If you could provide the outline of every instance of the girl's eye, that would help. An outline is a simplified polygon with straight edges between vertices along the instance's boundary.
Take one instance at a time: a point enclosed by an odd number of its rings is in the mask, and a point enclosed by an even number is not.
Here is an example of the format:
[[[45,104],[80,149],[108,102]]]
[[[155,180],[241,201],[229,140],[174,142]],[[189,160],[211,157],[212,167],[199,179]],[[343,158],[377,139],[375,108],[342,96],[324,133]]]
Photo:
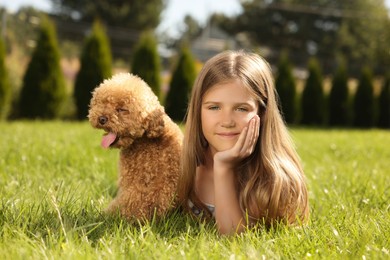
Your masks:
[[[239,107],[235,109],[238,111],[242,112],[246,112],[249,110],[247,108],[243,107]]]
[[[128,112],[128,110],[126,109],[121,108],[117,108],[116,111],[119,113],[124,112]]]
[[[217,106],[211,106],[207,108],[210,110],[219,110],[219,107]]]

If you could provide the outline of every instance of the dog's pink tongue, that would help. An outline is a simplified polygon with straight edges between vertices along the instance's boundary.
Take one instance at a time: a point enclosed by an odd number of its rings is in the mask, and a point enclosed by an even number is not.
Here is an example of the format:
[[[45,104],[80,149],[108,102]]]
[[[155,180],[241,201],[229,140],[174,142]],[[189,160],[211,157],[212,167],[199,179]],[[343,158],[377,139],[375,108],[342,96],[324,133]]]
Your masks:
[[[107,148],[114,142],[116,138],[116,134],[115,134],[111,132],[106,135],[104,136],[103,137],[101,144],[101,145],[103,148]]]

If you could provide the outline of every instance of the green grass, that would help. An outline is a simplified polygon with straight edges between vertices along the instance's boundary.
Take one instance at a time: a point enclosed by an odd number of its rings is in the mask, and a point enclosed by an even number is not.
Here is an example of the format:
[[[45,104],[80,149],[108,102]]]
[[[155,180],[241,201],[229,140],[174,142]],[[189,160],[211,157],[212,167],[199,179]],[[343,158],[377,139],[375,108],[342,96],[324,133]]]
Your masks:
[[[311,212],[310,224],[301,228],[277,227],[270,230],[256,229],[234,237],[220,237],[212,223],[205,224],[199,223],[177,212],[170,213],[165,219],[144,224],[130,224],[120,219],[103,215],[102,211],[115,193],[116,187],[118,151],[100,149],[101,132],[90,127],[88,123],[42,122],[1,122],[0,160],[0,259],[278,259],[283,258],[304,259],[390,259],[390,131],[372,130],[338,130],[292,129],[292,134],[304,165],[310,194]]]

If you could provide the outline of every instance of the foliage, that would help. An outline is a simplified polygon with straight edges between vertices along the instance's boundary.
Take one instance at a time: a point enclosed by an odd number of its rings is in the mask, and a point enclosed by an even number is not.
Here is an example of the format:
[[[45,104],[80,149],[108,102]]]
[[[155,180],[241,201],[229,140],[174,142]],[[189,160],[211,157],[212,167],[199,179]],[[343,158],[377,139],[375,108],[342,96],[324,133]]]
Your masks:
[[[91,91],[105,79],[109,78],[112,74],[112,60],[109,42],[102,25],[99,21],[95,21],[90,35],[85,40],[80,60],[81,60],[81,66],[76,78],[74,90],[74,96],[77,109],[77,118],[81,120],[86,118],[88,114],[88,108],[90,100],[92,96]]]
[[[304,66],[308,57],[314,55],[320,58],[325,73],[331,73],[334,69],[337,55],[342,54],[346,57],[349,67],[355,74],[359,73],[359,65],[363,62],[372,67],[382,68],[390,63],[390,55],[388,51],[389,19],[383,0],[349,0],[345,1],[331,0],[277,0],[272,1],[266,0],[249,0],[240,2],[244,11],[235,17],[222,20],[222,27],[233,33],[247,32],[254,44],[268,46],[278,52],[284,49],[288,49],[294,64]]]
[[[384,128],[390,128],[390,74],[387,74],[387,76],[384,81],[381,92],[379,96],[379,111],[378,126]]]
[[[385,144],[390,143],[390,132],[376,129],[368,131],[358,130],[323,130],[291,129],[305,167],[307,182],[310,194],[311,221],[301,228],[290,228],[280,225],[267,230],[261,227],[233,237],[218,236],[213,223],[200,223],[179,212],[172,212],[163,219],[143,223],[128,223],[119,218],[106,216],[103,211],[114,195],[116,189],[118,150],[101,150],[99,143],[102,132],[91,128],[87,122],[14,122],[0,123],[2,134],[0,141],[0,246],[0,259],[224,259],[307,259],[389,259],[390,222],[389,209],[390,187],[389,162],[390,151]]]
[[[36,46],[34,50],[23,79],[23,86],[20,94],[19,107],[20,117],[33,119],[36,118],[49,119],[58,118],[60,114],[63,104],[66,98],[66,93],[64,77],[60,65],[60,57],[55,28],[47,16],[41,16],[41,21],[39,35]]]
[[[190,50],[188,47],[182,47],[180,55],[176,68],[173,73],[172,79],[170,84],[170,88],[165,102],[165,106],[167,114],[175,121],[183,121],[185,116],[188,104],[189,96],[194,82],[196,77],[196,73],[195,62]]]
[[[367,67],[364,67],[361,72],[361,74],[355,95],[354,100],[354,125],[358,127],[363,127],[365,128],[373,126],[375,121],[375,109],[373,89],[373,78],[371,69]]]
[[[287,123],[296,123],[296,87],[295,80],[292,73],[292,69],[289,62],[287,53],[285,51],[281,56],[278,66],[278,71],[275,83],[276,89],[278,93],[280,99],[281,107],[281,111],[283,112],[284,118]]]
[[[91,22],[98,18],[102,20],[106,24],[113,26],[119,26],[139,30],[153,29],[157,27],[160,22],[160,16],[162,11],[165,7],[165,0],[118,0],[114,1],[106,0],[93,1],[81,0],[50,0],[54,5],[54,11],[64,17],[68,17],[70,19],[77,19],[86,22]]]
[[[306,81],[301,100],[302,117],[301,122],[306,125],[319,125],[323,124],[325,115],[324,103],[323,82],[322,72],[317,60],[318,59],[312,58],[309,62],[308,67],[308,71],[309,75]]]
[[[152,89],[156,95],[161,101],[161,84],[160,73],[161,69],[160,58],[157,48],[157,43],[156,39],[154,35],[151,31],[149,31],[142,34],[140,39],[136,47],[131,64],[131,70],[133,74],[137,75],[143,79]]]
[[[194,40],[195,40],[195,38],[199,36],[202,30],[202,28],[198,21],[193,17],[190,15],[185,15],[183,23],[184,21],[185,28],[181,36],[180,37],[180,41],[183,42],[190,42]]]
[[[6,17],[6,22],[5,41],[7,48],[12,51],[17,47],[23,54],[27,55],[31,55],[32,50],[31,46],[32,46],[31,42],[35,40],[37,36],[39,28],[39,22],[40,18],[44,13],[31,7],[21,7],[18,11],[14,13],[10,13],[5,10],[0,10],[1,17]]]
[[[329,98],[329,125],[334,126],[347,126],[349,117],[348,96],[348,76],[345,65],[342,61],[336,72],[333,78],[332,83],[332,87],[330,91]]]
[[[380,0],[360,0],[349,3],[353,5],[350,19],[344,19],[340,25],[335,44],[337,48],[347,59],[350,68],[355,75],[360,74],[361,64],[363,63],[374,71],[379,73],[383,73],[383,67],[388,67],[390,60],[390,54],[388,51],[389,22],[388,12],[384,5],[384,1]]]
[[[6,53],[5,46],[4,42],[2,38],[0,38],[0,120],[5,119],[7,118],[11,104],[12,92],[11,86],[9,83],[8,78],[8,74],[7,69],[5,63]]]

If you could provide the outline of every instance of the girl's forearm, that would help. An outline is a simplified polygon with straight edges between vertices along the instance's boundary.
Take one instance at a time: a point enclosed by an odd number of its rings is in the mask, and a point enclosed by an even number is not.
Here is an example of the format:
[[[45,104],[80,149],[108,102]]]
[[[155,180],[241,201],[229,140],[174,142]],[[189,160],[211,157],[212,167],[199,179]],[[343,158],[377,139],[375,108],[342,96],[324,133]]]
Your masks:
[[[223,234],[239,233],[244,230],[245,225],[245,221],[242,214],[239,204],[235,182],[235,177],[233,171],[229,169],[215,168],[214,171],[214,178],[215,200],[215,217],[217,226],[220,233]]]

